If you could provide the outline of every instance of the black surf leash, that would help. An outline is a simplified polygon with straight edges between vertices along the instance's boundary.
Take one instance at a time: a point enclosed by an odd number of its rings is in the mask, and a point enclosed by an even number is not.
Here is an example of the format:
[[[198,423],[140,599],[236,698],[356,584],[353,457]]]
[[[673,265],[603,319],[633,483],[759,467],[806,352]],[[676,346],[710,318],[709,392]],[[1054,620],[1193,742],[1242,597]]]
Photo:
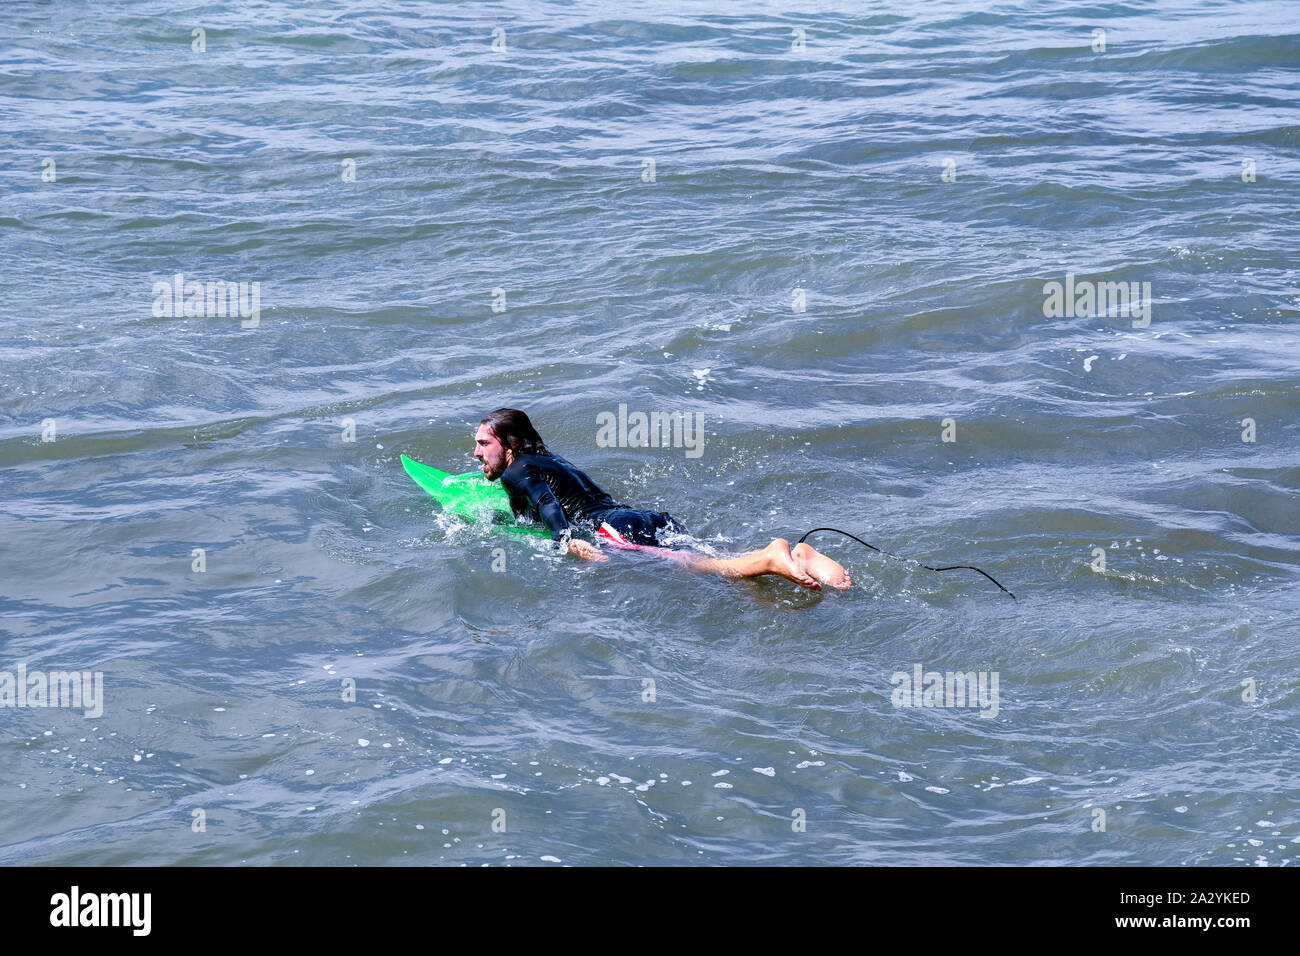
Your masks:
[[[840,534],[854,540],[872,550],[896,559],[914,563],[925,569],[937,572],[965,569],[976,571],[992,582],[1001,590],[1011,596],[1014,601],[1016,596],[1002,585],[988,573],[977,567],[964,565],[956,566],[934,567],[923,564],[916,559],[899,556],[879,548],[847,532],[838,529],[827,527],[819,527],[809,531],[802,536],[797,543],[803,543],[811,534],[821,531],[828,531]]]

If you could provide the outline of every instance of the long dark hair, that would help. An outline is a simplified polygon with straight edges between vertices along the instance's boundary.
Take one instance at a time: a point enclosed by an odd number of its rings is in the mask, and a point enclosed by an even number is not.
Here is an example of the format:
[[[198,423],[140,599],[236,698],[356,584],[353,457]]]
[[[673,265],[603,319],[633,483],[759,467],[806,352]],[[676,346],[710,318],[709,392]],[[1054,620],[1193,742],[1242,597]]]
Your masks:
[[[500,408],[491,412],[481,421],[480,425],[486,425],[504,446],[516,455],[528,453],[546,455],[551,455],[526,413],[520,410],[508,408]]]

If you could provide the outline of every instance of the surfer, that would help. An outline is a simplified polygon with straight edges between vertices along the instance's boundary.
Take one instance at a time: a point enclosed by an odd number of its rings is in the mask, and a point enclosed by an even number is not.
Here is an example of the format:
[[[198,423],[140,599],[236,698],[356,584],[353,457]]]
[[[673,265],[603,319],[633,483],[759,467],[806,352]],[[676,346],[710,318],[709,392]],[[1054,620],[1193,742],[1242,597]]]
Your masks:
[[[545,522],[560,547],[585,560],[608,560],[594,544],[572,536],[571,521],[610,526],[634,544],[657,546],[660,532],[686,533],[684,525],[670,514],[628,508],[618,503],[571,463],[549,451],[524,411],[500,407],[484,418],[476,434],[474,457],[481,462],[484,476],[489,480],[501,479],[515,515],[535,517]],[[851,586],[852,580],[844,567],[802,541],[792,549],[786,540],[778,537],[765,547],[728,559],[687,552],[661,551],[694,571],[717,573],[730,578],[750,578],[773,573],[816,591],[824,584],[842,590]]]

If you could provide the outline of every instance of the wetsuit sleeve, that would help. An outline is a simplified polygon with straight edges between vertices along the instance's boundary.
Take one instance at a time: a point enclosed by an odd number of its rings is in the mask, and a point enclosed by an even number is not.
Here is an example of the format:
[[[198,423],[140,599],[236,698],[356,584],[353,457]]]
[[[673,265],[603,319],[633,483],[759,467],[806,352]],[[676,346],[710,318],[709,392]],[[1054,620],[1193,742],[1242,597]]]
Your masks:
[[[554,539],[567,542],[571,535],[570,526],[560,502],[556,499],[549,486],[535,466],[525,465],[516,475],[510,475],[508,470],[502,477],[509,490],[526,498],[537,510],[541,518],[548,526]]]

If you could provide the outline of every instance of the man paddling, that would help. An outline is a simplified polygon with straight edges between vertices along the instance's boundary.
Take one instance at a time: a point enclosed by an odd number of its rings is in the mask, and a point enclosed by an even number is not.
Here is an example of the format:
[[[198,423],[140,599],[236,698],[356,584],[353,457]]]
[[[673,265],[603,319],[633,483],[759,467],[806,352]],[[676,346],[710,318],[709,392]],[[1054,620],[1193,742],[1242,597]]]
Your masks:
[[[550,452],[524,412],[502,407],[484,417],[476,434],[474,457],[483,463],[483,473],[488,480],[501,480],[515,514],[542,520],[567,552],[588,560],[608,560],[595,545],[572,536],[572,521],[597,526],[605,523],[634,544],[657,545],[662,531],[685,533],[685,526],[670,514],[628,508],[615,502],[584,473],[564,459]],[[816,591],[824,584],[841,590],[852,586],[851,578],[841,565],[803,542],[791,549],[786,539],[777,538],[764,548],[724,560],[697,553],[661,551],[694,571],[717,573],[733,579],[775,574]]]

